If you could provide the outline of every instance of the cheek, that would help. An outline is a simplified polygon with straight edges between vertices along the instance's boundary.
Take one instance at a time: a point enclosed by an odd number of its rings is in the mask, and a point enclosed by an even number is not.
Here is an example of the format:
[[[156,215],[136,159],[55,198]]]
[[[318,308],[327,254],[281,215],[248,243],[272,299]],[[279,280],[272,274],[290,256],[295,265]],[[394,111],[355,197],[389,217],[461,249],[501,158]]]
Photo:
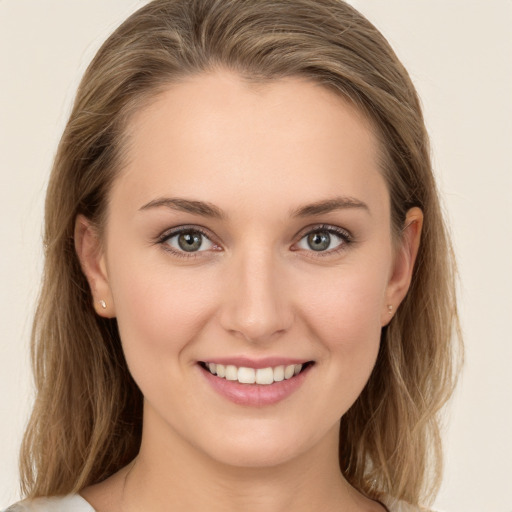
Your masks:
[[[385,268],[378,266],[369,266],[340,268],[338,272],[309,283],[308,289],[315,291],[307,293],[308,301],[302,299],[303,309],[303,317],[307,323],[309,331],[323,351],[324,359],[328,362],[325,366],[326,375],[331,391],[331,397],[339,405],[335,408],[341,416],[351,406],[363,389],[373,369],[379,351],[381,332],[381,315],[386,289]]]
[[[304,313],[314,330],[318,332],[320,338],[326,340],[335,347],[348,350],[358,347],[369,338],[372,340],[380,333],[381,327],[380,321],[386,292],[386,273],[378,266],[374,267],[368,266],[341,268],[337,271],[327,273],[323,276],[316,276],[310,283],[306,282],[302,292],[303,298],[301,302]]]
[[[134,373],[139,371],[154,372],[155,366],[175,366],[180,362],[179,357],[185,348],[190,345],[209,317],[214,303],[213,294],[207,284],[212,281],[203,275],[201,288],[198,279],[190,280],[190,273],[179,269],[172,269],[164,264],[146,264],[133,259],[117,266],[111,274],[111,285],[115,303],[118,326],[127,362]]]

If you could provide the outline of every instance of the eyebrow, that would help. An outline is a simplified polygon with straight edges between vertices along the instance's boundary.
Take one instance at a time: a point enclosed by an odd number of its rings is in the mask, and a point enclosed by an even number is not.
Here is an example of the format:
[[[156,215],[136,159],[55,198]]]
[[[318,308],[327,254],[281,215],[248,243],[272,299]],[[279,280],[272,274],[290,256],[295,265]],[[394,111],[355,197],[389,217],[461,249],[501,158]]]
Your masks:
[[[154,208],[165,207],[175,210],[218,219],[222,219],[225,218],[225,214],[216,206],[210,203],[202,201],[191,200],[180,198],[159,198],[149,202],[140,208],[140,211],[143,211]]]
[[[140,212],[150,209],[164,207],[197,215],[219,219],[227,218],[225,213],[219,208],[211,203],[202,201],[179,198],[159,198],[149,202],[140,208]],[[320,215],[343,209],[361,209],[370,212],[369,207],[363,202],[357,199],[350,197],[337,197],[324,200],[298,207],[291,212],[291,217],[304,217]]]
[[[329,199],[320,201],[294,209],[292,212],[292,217],[304,217],[320,215],[343,209],[360,209],[365,210],[370,214],[370,210],[367,204],[359,200],[352,197],[336,197]]]

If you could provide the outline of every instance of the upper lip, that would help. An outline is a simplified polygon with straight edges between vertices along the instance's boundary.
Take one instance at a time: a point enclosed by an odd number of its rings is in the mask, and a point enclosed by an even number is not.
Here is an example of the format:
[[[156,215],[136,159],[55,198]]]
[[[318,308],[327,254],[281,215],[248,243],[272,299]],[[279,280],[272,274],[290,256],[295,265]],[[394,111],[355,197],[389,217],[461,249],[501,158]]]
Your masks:
[[[254,359],[242,356],[238,357],[214,357],[210,359],[205,359],[200,362],[227,365],[232,365],[238,367],[243,367],[257,369],[272,367],[292,365],[293,364],[304,364],[312,360],[301,358],[279,357],[267,357],[258,359]]]

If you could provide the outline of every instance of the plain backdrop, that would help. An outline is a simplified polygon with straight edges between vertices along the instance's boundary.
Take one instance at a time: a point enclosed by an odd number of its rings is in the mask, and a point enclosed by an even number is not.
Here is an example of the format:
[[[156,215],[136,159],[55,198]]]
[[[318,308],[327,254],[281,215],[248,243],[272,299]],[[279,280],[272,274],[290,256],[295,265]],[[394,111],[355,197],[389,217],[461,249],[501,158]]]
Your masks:
[[[363,12],[385,34],[408,69],[420,93],[432,141],[434,165],[454,239],[460,270],[460,306],[466,345],[466,364],[460,385],[446,415],[446,466],[444,483],[435,505],[442,512],[512,512],[512,339],[510,326],[512,319],[512,15],[512,0],[352,0],[352,4]],[[0,508],[18,499],[17,452],[32,399],[28,351],[30,328],[42,265],[41,230],[44,192],[51,164],[79,79],[89,61],[106,36],[130,13],[145,2],[134,0],[0,0],[0,345]]]

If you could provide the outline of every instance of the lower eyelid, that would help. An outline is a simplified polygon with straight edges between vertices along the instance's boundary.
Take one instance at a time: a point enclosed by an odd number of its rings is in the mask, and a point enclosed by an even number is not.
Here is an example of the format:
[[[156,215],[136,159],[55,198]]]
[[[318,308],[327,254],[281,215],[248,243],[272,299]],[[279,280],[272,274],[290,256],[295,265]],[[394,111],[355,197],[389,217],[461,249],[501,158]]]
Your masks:
[[[156,243],[162,245],[166,251],[183,256],[192,256],[198,253],[205,252],[212,249],[219,249],[219,245],[214,242],[211,236],[203,231],[203,230],[193,226],[183,226],[185,227],[168,230],[157,238]],[[168,242],[184,233],[197,233],[201,235],[204,241],[208,242],[209,246],[205,250],[202,246],[198,251],[186,251],[178,247],[175,247]]]
[[[190,251],[190,253],[203,252],[210,249],[215,246],[214,245],[214,244],[208,237],[201,233],[199,233],[203,239],[202,242],[200,249],[196,251]],[[175,233],[164,240],[163,243],[164,243],[170,246],[169,242],[169,241],[173,239],[177,239],[182,233]],[[171,246],[171,247],[177,251],[182,252],[182,251],[186,253],[189,252],[177,247]],[[205,240],[209,246],[210,247],[204,247],[205,243]]]
[[[164,250],[181,257],[196,257],[201,253],[213,250],[218,251],[222,250],[221,246],[212,240],[212,237],[201,229],[195,226],[182,226],[184,227],[168,230],[156,239],[156,243],[164,246]],[[338,245],[334,248],[321,251],[316,251],[310,248],[292,248],[293,251],[302,250],[313,253],[320,257],[334,254],[347,249],[347,246],[354,242],[352,235],[345,230],[336,228],[332,226],[316,226],[311,228],[300,236],[299,242],[314,233],[327,232],[329,235],[337,237],[340,241]],[[200,234],[203,238],[209,244],[205,249],[202,245],[197,251],[187,251],[178,247],[175,247],[168,242],[172,239],[186,232]],[[298,242],[292,245],[297,247]]]
[[[347,246],[354,242],[351,234],[345,230],[339,229],[332,226],[316,226],[301,235],[296,245],[312,234],[316,233],[327,232],[329,235],[337,237],[340,241],[338,245],[334,248],[321,251],[316,251],[309,247],[300,248],[298,249],[313,253],[317,256],[321,257],[334,254],[340,251],[347,249]]]

